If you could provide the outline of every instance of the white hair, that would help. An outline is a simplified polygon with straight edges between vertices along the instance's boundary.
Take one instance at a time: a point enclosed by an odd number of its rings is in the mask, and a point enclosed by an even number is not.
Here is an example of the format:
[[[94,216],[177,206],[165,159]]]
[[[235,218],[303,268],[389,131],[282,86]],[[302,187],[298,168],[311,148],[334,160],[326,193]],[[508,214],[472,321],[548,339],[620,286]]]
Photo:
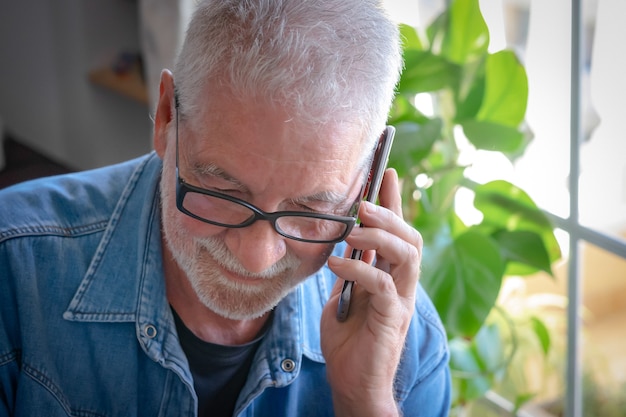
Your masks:
[[[210,94],[212,88],[226,89],[237,98],[262,100],[289,110],[291,118],[298,122],[315,124],[338,123],[357,124],[367,142],[372,143],[384,128],[402,66],[401,50],[398,27],[388,16],[378,0],[202,0],[198,4],[188,28],[186,38],[176,63],[174,73],[182,114],[188,116],[199,111],[204,95]]]

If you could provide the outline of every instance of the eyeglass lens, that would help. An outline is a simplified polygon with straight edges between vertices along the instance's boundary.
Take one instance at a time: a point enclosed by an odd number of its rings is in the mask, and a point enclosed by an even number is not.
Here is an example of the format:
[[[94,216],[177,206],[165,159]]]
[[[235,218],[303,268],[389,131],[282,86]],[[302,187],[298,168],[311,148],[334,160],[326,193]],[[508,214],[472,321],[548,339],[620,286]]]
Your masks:
[[[237,226],[252,220],[257,215],[249,208],[240,204],[217,196],[213,196],[191,191],[187,191],[183,200],[183,207],[188,211],[213,223],[226,226]],[[341,237],[349,226],[341,221],[298,215],[277,217],[274,225],[279,232],[287,236],[299,239],[314,240],[333,240]]]

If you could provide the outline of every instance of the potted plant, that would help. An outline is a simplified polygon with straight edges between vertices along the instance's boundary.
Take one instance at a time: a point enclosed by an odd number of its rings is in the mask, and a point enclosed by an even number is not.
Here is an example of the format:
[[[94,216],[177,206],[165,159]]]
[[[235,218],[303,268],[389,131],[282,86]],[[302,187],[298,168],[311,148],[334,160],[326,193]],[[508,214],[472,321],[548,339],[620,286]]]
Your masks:
[[[551,273],[551,264],[561,256],[551,222],[522,189],[504,180],[478,184],[468,178],[467,169],[473,162],[460,159],[463,148],[499,153],[513,159],[522,154],[532,137],[524,122],[528,92],[525,68],[512,50],[504,50],[494,53],[488,52],[489,34],[477,0],[455,0],[422,32],[402,24],[405,65],[389,120],[398,129],[390,161],[402,180],[402,190],[406,219],[422,233],[424,240],[423,262],[421,282],[431,297],[448,332],[453,380],[453,406],[457,407],[483,395],[501,377],[514,348],[502,334],[515,330],[504,328],[500,323],[512,323],[506,320],[486,321],[495,312],[506,319],[506,310],[495,305],[503,280],[508,275],[526,275],[540,270]],[[474,205],[482,214],[482,220],[473,224],[465,224],[457,213],[455,198],[461,190],[470,190],[474,195]],[[541,320],[536,319],[536,335],[544,347],[549,348],[549,335]],[[432,115],[420,110],[415,98],[425,96],[432,101]],[[525,393],[516,400],[523,403]]]

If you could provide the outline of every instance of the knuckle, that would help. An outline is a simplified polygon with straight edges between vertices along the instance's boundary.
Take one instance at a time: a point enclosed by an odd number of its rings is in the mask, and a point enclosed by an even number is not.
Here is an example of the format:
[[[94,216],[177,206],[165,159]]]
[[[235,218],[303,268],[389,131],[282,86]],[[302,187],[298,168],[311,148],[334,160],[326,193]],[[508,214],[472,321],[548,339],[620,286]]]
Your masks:
[[[423,238],[420,232],[413,228],[411,228],[411,246],[411,251],[415,251],[414,255],[413,253],[413,259],[417,259],[421,258],[421,254],[423,247]]]
[[[377,276],[376,278],[378,290],[382,293],[395,293],[395,284],[393,280],[389,274],[381,270],[377,270]]]
[[[406,259],[413,261],[419,262],[422,257],[422,247],[423,245],[422,236],[416,229],[412,229],[411,235],[412,234],[410,241],[406,243],[405,247],[406,255]]]
[[[421,250],[423,246],[423,237],[421,233],[418,230],[414,229],[413,230],[415,234],[415,240],[417,244],[416,248],[417,247],[421,252]]]
[[[416,263],[420,261],[420,252],[416,246],[410,244],[406,244],[405,246],[406,254],[406,259],[410,261],[412,263]]]

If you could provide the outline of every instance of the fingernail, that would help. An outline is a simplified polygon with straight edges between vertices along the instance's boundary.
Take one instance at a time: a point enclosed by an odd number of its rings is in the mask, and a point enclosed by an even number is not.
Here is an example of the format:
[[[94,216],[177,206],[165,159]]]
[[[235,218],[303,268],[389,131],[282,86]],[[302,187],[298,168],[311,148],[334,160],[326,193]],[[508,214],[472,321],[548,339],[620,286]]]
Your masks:
[[[343,259],[339,257],[335,256],[330,256],[327,261],[329,266],[335,266],[339,265],[342,261]]]

